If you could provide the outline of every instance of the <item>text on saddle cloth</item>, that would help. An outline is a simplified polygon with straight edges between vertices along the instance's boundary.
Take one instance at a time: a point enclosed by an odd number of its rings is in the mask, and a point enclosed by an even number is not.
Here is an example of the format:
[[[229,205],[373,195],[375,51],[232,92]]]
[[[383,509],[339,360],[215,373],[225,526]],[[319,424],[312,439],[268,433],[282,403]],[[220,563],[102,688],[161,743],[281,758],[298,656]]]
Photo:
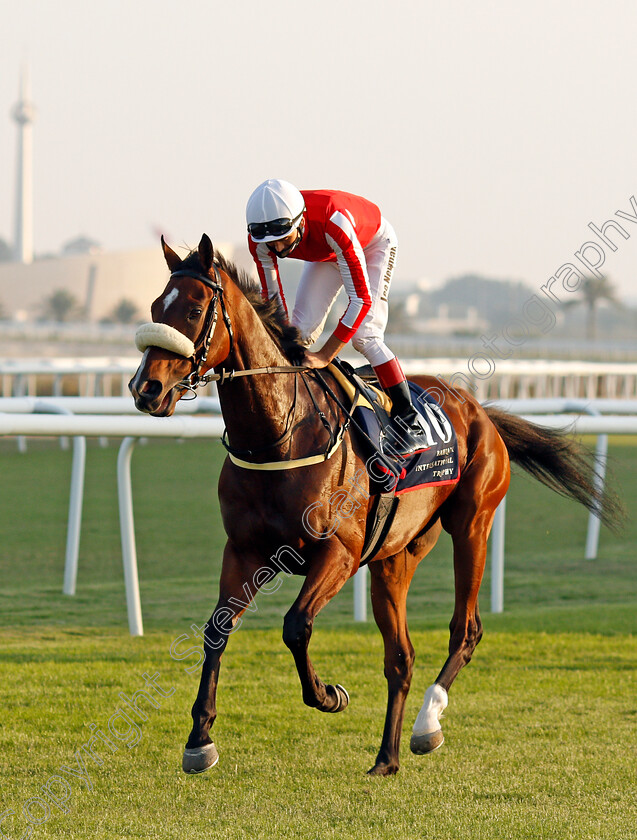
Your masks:
[[[387,490],[386,478],[392,474],[395,478],[394,493],[398,495],[428,486],[456,483],[460,477],[457,437],[449,418],[436,401],[421,388],[413,383],[409,383],[413,405],[417,409],[421,425],[424,431],[428,447],[405,458],[391,459],[389,465],[378,463],[376,469],[370,471],[373,480]],[[380,446],[381,423],[373,410],[360,405],[353,413],[358,424],[363,427],[376,446]]]

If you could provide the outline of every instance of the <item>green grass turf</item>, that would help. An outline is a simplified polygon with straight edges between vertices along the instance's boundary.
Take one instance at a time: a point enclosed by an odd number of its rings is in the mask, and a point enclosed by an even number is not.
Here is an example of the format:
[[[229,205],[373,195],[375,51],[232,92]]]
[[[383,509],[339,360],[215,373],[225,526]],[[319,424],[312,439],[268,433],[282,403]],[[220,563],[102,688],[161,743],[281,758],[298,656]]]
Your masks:
[[[635,644],[627,635],[489,633],[469,669],[457,679],[443,724],[447,742],[431,756],[412,756],[404,738],[401,773],[391,780],[365,777],[378,749],[384,711],[381,641],[369,627],[319,632],[312,644],[315,663],[326,679],[343,681],[351,693],[351,704],[342,715],[322,715],[303,706],[291,658],[281,645],[278,631],[253,631],[235,635],[224,660],[215,737],[221,756],[219,765],[203,777],[185,777],[179,767],[197,680],[169,656],[172,636],[161,632],[136,640],[114,631],[64,631],[4,634],[2,656],[4,709],[0,740],[1,808],[15,811],[5,826],[10,837],[19,837],[27,824],[21,808],[57,775],[69,778],[69,814],[52,807],[48,821],[36,829],[38,837],[235,838],[408,838],[577,838],[618,840],[637,837],[637,811],[634,798],[635,745]],[[159,673],[158,684],[172,696],[160,698],[160,709],[145,706],[149,720],[132,733],[130,749],[120,742],[116,753],[101,749],[102,766],[85,759],[92,790],[60,768],[77,766],[74,756],[90,736],[89,723],[109,734],[108,721],[123,705],[118,693],[130,696],[143,685],[142,673]],[[419,656],[413,691],[408,700],[407,721],[413,723],[425,688],[443,657],[447,634],[439,630],[413,633]],[[31,814],[46,816],[34,803]]]
[[[61,596],[71,455],[46,442],[32,442],[23,456],[6,440],[0,446],[3,481],[0,502],[0,811],[15,810],[1,826],[7,836],[19,838],[28,826],[21,809],[64,767],[76,766],[74,756],[91,734],[88,723],[107,731],[108,720],[122,704],[118,695],[143,688],[142,673],[160,673],[159,685],[176,690],[140,724],[138,744],[102,754],[102,766],[86,761],[92,790],[68,773],[71,796],[67,814],[52,806],[47,821],[33,829],[33,837],[242,838],[559,838],[585,840],[637,838],[635,797],[637,618],[634,549],[637,525],[630,519],[620,536],[603,531],[598,561],[583,560],[587,513],[522,476],[515,478],[508,499],[504,614],[490,614],[488,572],[481,595],[485,635],[471,664],[455,682],[443,723],[447,743],[432,756],[415,757],[408,750],[408,735],[425,690],[444,661],[454,595],[450,545],[446,537],[422,563],[412,586],[408,613],[418,662],[407,710],[400,775],[389,780],[365,777],[379,746],[386,698],[380,636],[373,625],[353,625],[351,587],[347,587],[317,619],[310,652],[321,677],[347,686],[353,700],[344,714],[326,716],[303,706],[291,656],[280,640],[281,618],[300,586],[299,578],[285,579],[276,594],[258,596],[256,612],[232,638],[222,668],[215,739],[222,755],[219,767],[201,777],[185,777],[178,768],[197,684],[196,652],[179,662],[169,654],[174,639],[206,620],[214,603],[223,537],[216,504],[216,479],[222,455],[218,444],[150,442],[132,457],[138,556],[146,636],[134,640],[127,635],[115,487],[116,448],[89,447],[78,591],[74,599]],[[629,512],[635,509],[637,449],[626,439],[611,442],[615,480]],[[34,818],[46,816],[34,800],[29,806]],[[172,650],[186,653],[187,641]]]

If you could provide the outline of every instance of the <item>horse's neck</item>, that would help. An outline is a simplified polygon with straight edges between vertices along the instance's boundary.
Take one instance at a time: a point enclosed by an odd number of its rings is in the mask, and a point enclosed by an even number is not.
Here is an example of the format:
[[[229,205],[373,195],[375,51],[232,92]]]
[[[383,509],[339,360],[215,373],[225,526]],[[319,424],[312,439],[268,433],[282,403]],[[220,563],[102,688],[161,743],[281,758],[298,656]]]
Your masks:
[[[298,374],[257,374],[240,377],[219,386],[219,398],[230,441],[234,447],[254,449],[277,440],[285,430],[295,397],[295,380]],[[247,299],[241,293],[232,296],[231,311],[234,333],[233,350],[221,367],[228,371],[250,370],[266,367],[289,366],[290,362],[284,355],[266,329],[257,313]]]
[[[232,300],[232,313],[231,318],[234,325],[234,349],[224,364],[227,369],[243,370],[274,366],[286,366],[290,364],[276,343],[268,332],[261,319],[249,301],[237,290]]]

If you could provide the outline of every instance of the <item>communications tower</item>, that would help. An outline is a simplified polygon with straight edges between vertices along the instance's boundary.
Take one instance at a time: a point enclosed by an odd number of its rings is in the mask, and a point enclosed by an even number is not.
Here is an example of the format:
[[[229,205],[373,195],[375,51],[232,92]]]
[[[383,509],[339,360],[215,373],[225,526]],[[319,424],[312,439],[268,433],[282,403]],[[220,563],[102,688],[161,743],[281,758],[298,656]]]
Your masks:
[[[35,109],[31,101],[30,84],[28,70],[25,66],[21,72],[20,89],[20,99],[11,112],[18,128],[16,182],[14,257],[17,262],[31,263],[33,259],[33,180],[32,125],[35,115]]]

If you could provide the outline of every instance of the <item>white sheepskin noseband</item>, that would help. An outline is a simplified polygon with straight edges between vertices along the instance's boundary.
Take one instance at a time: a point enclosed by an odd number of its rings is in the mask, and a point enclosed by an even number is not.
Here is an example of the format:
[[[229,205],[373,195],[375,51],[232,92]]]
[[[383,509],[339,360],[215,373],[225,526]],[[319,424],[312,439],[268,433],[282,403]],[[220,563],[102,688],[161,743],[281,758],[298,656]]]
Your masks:
[[[135,335],[135,342],[138,349],[143,352],[149,347],[159,347],[170,351],[187,358],[194,356],[195,352],[194,343],[186,336],[174,328],[162,323],[147,323],[139,326]]]

